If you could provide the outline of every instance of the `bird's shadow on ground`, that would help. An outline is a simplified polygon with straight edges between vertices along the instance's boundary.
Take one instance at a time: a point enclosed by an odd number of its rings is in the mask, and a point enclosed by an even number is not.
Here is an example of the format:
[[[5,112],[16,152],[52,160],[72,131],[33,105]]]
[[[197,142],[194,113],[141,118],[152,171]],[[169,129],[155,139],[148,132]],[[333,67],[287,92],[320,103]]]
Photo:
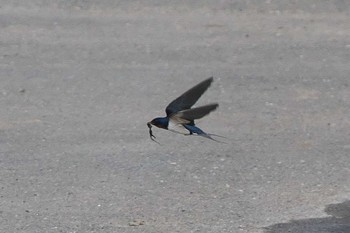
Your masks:
[[[287,223],[280,223],[269,226],[264,228],[264,233],[289,233],[287,232],[296,233],[350,233],[350,200],[341,203],[326,205],[325,212],[332,216],[323,218],[313,218],[297,220],[293,220]]]

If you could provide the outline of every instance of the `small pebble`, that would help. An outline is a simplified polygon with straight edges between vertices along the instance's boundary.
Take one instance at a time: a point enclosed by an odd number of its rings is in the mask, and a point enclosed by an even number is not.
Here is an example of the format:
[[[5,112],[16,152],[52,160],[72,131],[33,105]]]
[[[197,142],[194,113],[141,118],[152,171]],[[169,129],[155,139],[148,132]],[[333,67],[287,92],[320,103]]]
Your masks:
[[[129,222],[129,224],[127,225],[132,226],[138,226],[146,224],[145,223],[145,221],[141,220],[134,220],[136,221]]]

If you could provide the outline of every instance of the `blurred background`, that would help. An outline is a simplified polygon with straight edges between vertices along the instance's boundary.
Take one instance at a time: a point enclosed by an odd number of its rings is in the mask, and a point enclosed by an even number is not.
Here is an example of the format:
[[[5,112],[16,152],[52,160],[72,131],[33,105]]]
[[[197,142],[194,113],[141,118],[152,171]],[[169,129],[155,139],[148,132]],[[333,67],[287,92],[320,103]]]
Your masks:
[[[350,140],[350,2],[342,0],[191,1],[95,1],[89,0],[61,1],[0,1],[0,206],[0,232],[348,232],[350,227],[349,215],[350,175],[349,162]],[[199,137],[187,137],[159,129],[153,129],[161,146],[150,141],[146,123],[157,116],[163,116],[167,104],[191,87],[210,76],[214,76],[214,83],[199,101],[197,105],[218,102],[221,107],[196,124],[205,131],[225,136],[227,144],[216,143]]]

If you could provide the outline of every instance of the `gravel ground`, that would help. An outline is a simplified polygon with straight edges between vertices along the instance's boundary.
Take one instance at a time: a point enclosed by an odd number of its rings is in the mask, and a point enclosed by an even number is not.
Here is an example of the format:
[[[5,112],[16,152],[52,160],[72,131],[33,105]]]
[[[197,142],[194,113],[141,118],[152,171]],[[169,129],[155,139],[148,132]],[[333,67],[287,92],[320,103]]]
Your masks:
[[[141,232],[150,233],[177,232],[322,233],[350,232],[350,168],[350,2],[342,0],[257,1],[113,1],[109,0],[43,1],[0,1],[0,207],[0,232]],[[219,109],[196,123],[205,131],[225,136],[226,145],[198,137],[183,136],[159,129],[153,129],[161,146],[150,141],[146,122],[163,114],[167,104],[189,88],[210,76],[214,76],[214,83],[197,104],[220,103]]]

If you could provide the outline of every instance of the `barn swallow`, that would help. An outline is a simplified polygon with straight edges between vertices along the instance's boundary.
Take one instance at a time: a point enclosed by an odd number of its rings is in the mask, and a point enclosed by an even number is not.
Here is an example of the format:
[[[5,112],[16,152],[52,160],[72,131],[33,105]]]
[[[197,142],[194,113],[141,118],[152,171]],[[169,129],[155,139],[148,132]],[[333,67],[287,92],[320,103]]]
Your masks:
[[[195,108],[191,108],[209,87],[213,80],[213,76],[203,81],[190,89],[171,102],[166,108],[166,117],[158,117],[147,123],[151,140],[155,141],[155,137],[152,132],[152,125],[157,127],[186,135],[196,135],[200,136],[216,141],[217,141],[210,136],[221,136],[213,134],[209,134],[205,132],[196,126],[194,120],[199,119],[207,115],[211,112],[215,110],[219,105],[216,103],[210,104]]]

